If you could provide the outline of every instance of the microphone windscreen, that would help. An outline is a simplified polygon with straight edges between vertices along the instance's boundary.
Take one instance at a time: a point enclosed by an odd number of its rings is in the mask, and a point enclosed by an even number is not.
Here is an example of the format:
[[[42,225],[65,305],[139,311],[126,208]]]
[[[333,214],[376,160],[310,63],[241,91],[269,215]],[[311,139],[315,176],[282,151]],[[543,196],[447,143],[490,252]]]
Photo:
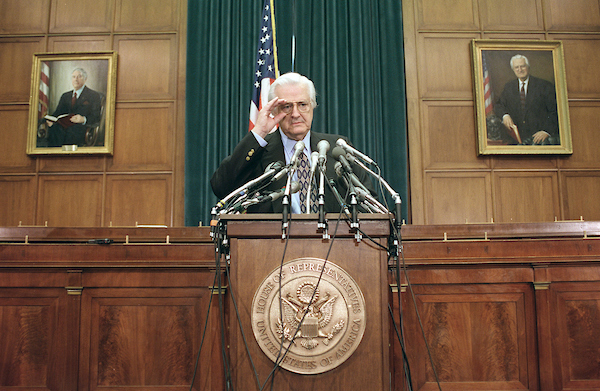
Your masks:
[[[348,145],[344,139],[340,138],[336,141],[336,145],[342,147],[346,146]]]
[[[346,153],[344,149],[338,146],[336,146],[332,151],[332,156],[338,161],[340,156],[344,156],[345,158]]]
[[[301,186],[300,185],[298,181],[294,181],[292,182],[291,183],[291,189],[290,193],[293,194],[299,191]]]
[[[323,153],[325,153],[329,150],[330,146],[330,143],[326,140],[322,140],[318,142],[317,147],[317,148],[320,154],[323,150]]]
[[[313,162],[317,160],[318,160],[318,154],[319,156],[318,152],[314,151],[311,154],[311,162]]]
[[[266,172],[271,169],[276,170],[280,170],[284,165],[282,161],[274,161],[276,162],[272,162],[266,167],[265,172]]]

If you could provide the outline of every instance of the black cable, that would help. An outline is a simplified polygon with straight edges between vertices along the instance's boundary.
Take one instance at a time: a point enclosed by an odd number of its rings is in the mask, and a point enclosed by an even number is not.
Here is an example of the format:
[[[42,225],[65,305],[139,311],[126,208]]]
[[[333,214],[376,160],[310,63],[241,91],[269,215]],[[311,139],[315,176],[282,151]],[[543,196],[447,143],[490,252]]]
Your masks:
[[[399,306],[399,316],[401,335],[402,340],[399,341],[402,347],[404,343],[403,321],[401,308],[401,297],[400,258],[402,259],[402,268],[407,282],[407,286],[413,301],[415,311],[423,337],[428,354],[430,362],[438,388],[441,391],[441,387],[428,342],[425,336],[425,332],[417,306],[413,289],[409,279],[401,242],[401,236],[399,230],[400,224],[399,220],[400,216],[396,216],[396,222],[390,217],[390,225],[392,232],[390,238],[392,242],[395,237],[397,244],[391,243],[387,252],[392,256],[392,250],[396,252],[395,256],[396,260],[396,273],[394,273],[398,289],[397,291]],[[379,189],[382,195],[383,201],[387,210],[390,210],[383,187],[382,181],[381,170],[379,166],[375,164],[377,168],[377,173],[376,178],[378,179]],[[410,367],[407,359],[405,359],[405,373],[407,376],[407,383],[412,385],[412,381],[410,377]],[[401,257],[397,256],[400,252]],[[394,327],[397,327],[394,322]]]
[[[293,338],[288,345],[288,346],[281,355],[282,348],[283,350],[284,338],[281,339],[280,350],[275,361],[275,365],[265,381],[263,388],[270,378],[271,380],[271,389],[273,388],[275,375],[281,364],[285,358],[297,334],[300,329],[305,318],[308,312],[305,311],[296,328],[293,334]],[[342,214],[340,213],[337,220],[333,236],[331,238],[330,243],[323,265],[322,269],[311,297],[307,309],[312,304],[324,272],[333,244],[335,240],[341,219]],[[290,236],[289,231],[291,227],[291,211],[290,214],[290,223],[288,227],[288,235],[286,235],[286,241],[284,251],[280,265],[279,292],[279,301],[280,315],[283,321],[282,300],[281,296],[282,290],[281,281],[283,262],[287,248],[288,240]],[[347,192],[343,203],[348,197],[348,193]],[[326,175],[325,178],[326,182],[331,186],[328,181]],[[340,206],[342,210],[344,205],[340,202]]]
[[[287,231],[286,234],[284,247],[280,262],[278,282],[278,288],[279,310],[281,319],[283,320],[282,297],[281,298],[282,290],[282,284],[283,266],[286,252],[288,246],[292,223],[292,212],[290,207],[288,211],[289,213],[288,220],[289,222],[286,228]],[[282,336],[280,345],[278,353],[274,361],[274,366],[260,389],[261,391],[266,385],[270,378],[271,380],[271,389],[273,391],[275,374],[279,365],[278,360],[282,353],[284,341],[283,336]]]
[[[207,329],[213,294],[211,289],[210,297],[206,314],[206,318],[203,330],[200,344],[197,355],[191,382],[190,387],[190,391],[192,391],[195,380],[197,373],[200,356],[204,341]],[[217,271],[215,271],[215,275],[213,281],[213,290],[217,279]],[[216,256],[219,256],[216,250],[215,252]]]
[[[242,324],[241,323],[241,319],[239,311],[233,290],[232,280],[229,273],[229,267],[227,264],[225,268],[226,273],[229,283],[229,289],[232,300],[234,307],[243,342],[253,371],[255,375],[258,387],[260,385],[259,376],[252,358]]]
[[[412,379],[409,362],[405,350],[405,342],[404,323],[403,312],[403,306],[401,298],[401,284],[398,282],[397,284],[398,306],[399,320],[400,338],[400,342],[402,347],[404,359],[403,361],[403,365],[405,373],[407,387],[409,387],[409,391],[412,391],[413,388],[412,383]],[[396,267],[396,280],[400,282],[400,275],[398,271],[398,267]],[[394,322],[394,327],[396,328],[395,320],[392,318]]]
[[[345,219],[348,223],[350,221],[350,217],[346,211],[346,201],[349,194],[349,190],[348,188],[345,197],[340,203],[340,217],[343,213],[344,217],[345,215]],[[359,228],[354,228],[359,232],[371,242],[388,252],[388,248],[382,245],[376,241],[358,227]],[[324,172],[324,177],[328,186],[335,195],[335,191],[333,186],[330,182],[325,173]],[[340,218],[338,217],[338,223]]]
[[[408,364],[408,359],[405,346],[404,337],[402,334],[402,331],[399,332],[395,319],[392,308],[388,302],[388,307],[393,323],[397,338],[399,342],[401,347],[404,365],[405,372],[407,380],[407,386],[409,391],[413,391],[413,388],[410,371],[410,367]]]
[[[322,276],[325,270],[325,266],[328,262],[328,258],[330,254],[341,219],[341,213],[338,217],[337,223],[324,262],[314,290],[307,306],[307,310],[312,303],[315,297],[317,290],[322,279]],[[304,320],[308,313],[308,311],[305,311],[296,328],[293,334],[293,338],[288,345],[280,359],[275,366],[269,375],[269,377],[272,377],[272,388],[273,386],[275,372],[280,368],[280,363],[284,360],[297,334],[301,327]],[[280,296],[281,294],[281,282],[280,284]],[[281,295],[280,297],[280,307],[281,305]],[[282,341],[281,348],[283,345],[283,337]],[[282,313],[280,308],[281,315]]]
[[[217,284],[219,290],[218,297],[219,309],[221,328],[221,346],[224,368],[224,377],[226,390],[232,390],[231,377],[231,369],[229,359],[227,353],[227,343],[225,333],[225,317],[223,299],[221,275],[221,256],[222,252],[220,247],[216,259],[216,264]],[[219,226],[218,236],[219,244],[223,245],[223,241],[225,236],[223,223]]]
[[[426,337],[420,314],[418,310],[416,299],[413,289],[408,276],[407,269],[403,252],[400,251],[402,262],[402,266],[407,283],[407,287],[410,293],[413,303],[414,308],[426,348],[432,369],[438,389],[442,391],[441,385],[439,379],[433,360],[433,358],[429,344]],[[397,273],[398,295],[400,301],[400,274],[398,270]],[[399,269],[399,265],[397,261],[396,269]]]
[[[430,347],[426,337],[420,314],[418,310],[416,299],[408,274],[408,271],[402,249],[402,241],[400,233],[398,229],[400,225],[398,221],[395,222],[390,219],[390,226],[392,230],[392,241],[395,237],[398,243],[394,246],[390,245],[390,247],[395,247],[396,271],[394,274],[398,288],[397,291],[399,306],[399,317],[402,331],[403,326],[401,306],[401,292],[400,259],[401,259],[402,268],[413,303],[415,312],[428,354],[429,359],[438,389],[442,391],[437,372],[434,363]],[[408,377],[406,382],[412,384],[412,380]],[[410,373],[410,368],[405,372],[408,376]],[[408,360],[405,365],[409,365]],[[402,337],[404,337],[404,333],[402,332]]]

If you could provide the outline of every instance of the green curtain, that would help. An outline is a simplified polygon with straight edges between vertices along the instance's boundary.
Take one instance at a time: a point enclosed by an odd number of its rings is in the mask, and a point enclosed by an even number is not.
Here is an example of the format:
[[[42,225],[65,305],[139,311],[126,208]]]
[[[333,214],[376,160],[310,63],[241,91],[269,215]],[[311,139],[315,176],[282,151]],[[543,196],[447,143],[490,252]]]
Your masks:
[[[279,65],[281,74],[292,70],[292,37],[295,23],[296,52],[293,70],[310,78],[315,83],[318,104],[313,118],[313,130],[348,136],[354,146],[377,161],[387,182],[401,195],[403,218],[408,220],[408,168],[405,89],[401,5],[400,0],[356,0],[334,1],[312,0],[274,0]],[[211,207],[218,201],[211,191],[209,179],[221,160],[227,156],[248,130],[248,116],[259,27],[263,0],[188,0],[186,110],[185,203],[185,224],[189,226],[208,223]]]

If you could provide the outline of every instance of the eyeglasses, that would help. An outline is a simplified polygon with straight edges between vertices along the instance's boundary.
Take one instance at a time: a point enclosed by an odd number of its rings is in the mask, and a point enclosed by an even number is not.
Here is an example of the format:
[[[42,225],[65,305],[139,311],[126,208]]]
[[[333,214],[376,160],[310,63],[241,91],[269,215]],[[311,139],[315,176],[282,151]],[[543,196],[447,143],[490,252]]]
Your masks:
[[[309,102],[303,102],[305,101],[301,102],[290,102],[283,105],[279,106],[281,111],[287,114],[291,113],[293,110],[295,104],[298,110],[298,111],[302,113],[306,113],[310,111],[311,106]]]

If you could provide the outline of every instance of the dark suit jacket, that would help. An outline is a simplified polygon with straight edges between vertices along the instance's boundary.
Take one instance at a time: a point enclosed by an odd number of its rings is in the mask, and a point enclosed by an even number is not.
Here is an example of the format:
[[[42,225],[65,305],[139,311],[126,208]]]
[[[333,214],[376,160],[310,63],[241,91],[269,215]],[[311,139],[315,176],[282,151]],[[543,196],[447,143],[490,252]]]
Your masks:
[[[550,134],[551,137],[558,138],[558,122],[556,96],[554,85],[548,81],[531,76],[529,76],[529,81],[526,98],[525,110],[522,109],[521,105],[518,79],[514,79],[506,84],[500,97],[497,101],[494,108],[496,115],[501,118],[504,114],[509,114],[518,128],[521,138],[523,142],[530,138],[538,131],[543,130]]]
[[[73,94],[73,90],[63,93],[60,99],[56,109],[52,115],[57,116],[64,114],[78,114],[86,117],[86,125],[80,124],[73,125],[65,129],[57,123],[51,126],[49,130],[49,146],[60,146],[64,144],[69,145],[83,145],[85,140],[85,134],[87,125],[91,125],[99,122],[101,118],[101,95],[97,92],[85,86],[72,109],[71,105],[71,99]]]
[[[279,131],[275,131],[264,138],[268,143],[266,147],[261,147],[252,133],[248,133],[235,148],[232,154],[224,159],[213,175],[210,182],[214,193],[220,200],[242,185],[264,173],[266,167],[273,162],[280,161],[285,164],[285,155]],[[335,147],[335,143],[340,136],[336,135],[319,133],[311,131],[311,150],[316,152],[318,141],[326,140],[331,144],[327,155],[326,174],[327,178],[336,180],[338,190],[343,199],[347,189],[345,185],[339,182],[334,167],[335,161],[331,155],[331,151]],[[283,208],[281,198],[271,203],[259,204],[249,208],[248,213],[281,213]],[[325,212],[339,212],[340,208],[337,199],[326,185],[325,190]],[[377,194],[373,188],[367,172],[355,164],[352,169],[362,182],[368,187],[372,194]],[[268,191],[276,191],[286,185],[286,176],[268,187]]]

